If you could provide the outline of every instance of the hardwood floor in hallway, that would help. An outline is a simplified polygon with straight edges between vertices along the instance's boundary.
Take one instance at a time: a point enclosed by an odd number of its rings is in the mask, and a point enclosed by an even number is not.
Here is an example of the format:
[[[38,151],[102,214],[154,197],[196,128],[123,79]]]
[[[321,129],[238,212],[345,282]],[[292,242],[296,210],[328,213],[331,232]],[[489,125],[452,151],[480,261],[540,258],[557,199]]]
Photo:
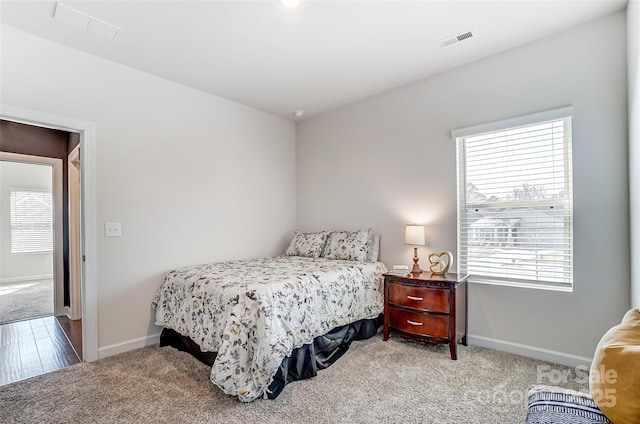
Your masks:
[[[78,326],[77,322],[62,318],[62,324],[54,315],[35,319],[16,322],[0,325],[0,385],[2,385],[66,367],[81,362],[78,354],[68,338],[74,338],[78,345]],[[66,336],[63,326],[67,327],[67,332],[71,337]],[[81,334],[79,345],[81,350]]]

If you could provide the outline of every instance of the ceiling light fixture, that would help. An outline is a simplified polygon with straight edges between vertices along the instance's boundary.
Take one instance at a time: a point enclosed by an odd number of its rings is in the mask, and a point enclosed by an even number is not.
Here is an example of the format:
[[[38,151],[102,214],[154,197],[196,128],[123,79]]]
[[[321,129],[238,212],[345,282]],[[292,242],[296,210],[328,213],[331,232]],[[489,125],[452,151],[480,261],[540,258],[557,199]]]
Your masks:
[[[301,0],[280,0],[280,2],[284,7],[291,8],[297,7],[300,4]]]
[[[292,114],[295,118],[299,118],[303,117],[304,113],[304,110],[296,110],[292,112]]]

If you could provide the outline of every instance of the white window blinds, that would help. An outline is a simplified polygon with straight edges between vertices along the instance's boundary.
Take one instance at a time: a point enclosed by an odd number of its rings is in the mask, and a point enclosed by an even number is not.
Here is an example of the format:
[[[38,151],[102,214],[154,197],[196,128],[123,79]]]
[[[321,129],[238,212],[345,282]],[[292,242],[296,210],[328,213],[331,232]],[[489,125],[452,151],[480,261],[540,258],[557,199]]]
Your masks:
[[[53,201],[51,192],[34,191],[19,189],[10,189],[11,217],[11,253],[16,254],[44,252],[49,252],[53,250]]]
[[[457,141],[458,159],[458,272],[471,274],[471,281],[520,286],[551,287],[563,290],[571,290],[573,281],[573,253],[571,139],[571,107],[452,132]]]

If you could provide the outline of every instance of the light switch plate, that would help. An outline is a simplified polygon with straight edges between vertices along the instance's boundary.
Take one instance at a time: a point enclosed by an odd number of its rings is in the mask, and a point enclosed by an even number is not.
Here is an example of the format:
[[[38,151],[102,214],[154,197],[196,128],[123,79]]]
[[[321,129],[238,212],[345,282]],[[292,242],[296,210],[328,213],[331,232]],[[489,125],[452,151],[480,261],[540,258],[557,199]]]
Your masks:
[[[105,236],[108,237],[119,237],[122,235],[121,232],[121,224],[119,223],[105,223]]]

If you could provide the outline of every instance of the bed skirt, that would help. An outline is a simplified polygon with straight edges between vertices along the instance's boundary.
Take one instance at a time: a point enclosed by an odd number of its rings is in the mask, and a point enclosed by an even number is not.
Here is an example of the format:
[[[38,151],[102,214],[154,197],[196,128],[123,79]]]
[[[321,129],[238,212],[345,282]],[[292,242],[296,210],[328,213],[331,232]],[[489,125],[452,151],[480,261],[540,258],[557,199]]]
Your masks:
[[[288,383],[316,376],[318,371],[328,367],[339,359],[349,348],[352,341],[368,339],[376,335],[378,330],[383,324],[382,314],[376,318],[360,320],[348,325],[335,328],[324,335],[315,338],[313,342],[293,350],[292,354],[288,357],[284,358],[272,382],[267,389],[267,397],[274,400]],[[188,337],[182,335],[171,329],[164,328],[160,337],[160,347],[170,346],[190,354],[206,365],[212,366],[216,356],[216,352],[202,352],[198,344]]]

